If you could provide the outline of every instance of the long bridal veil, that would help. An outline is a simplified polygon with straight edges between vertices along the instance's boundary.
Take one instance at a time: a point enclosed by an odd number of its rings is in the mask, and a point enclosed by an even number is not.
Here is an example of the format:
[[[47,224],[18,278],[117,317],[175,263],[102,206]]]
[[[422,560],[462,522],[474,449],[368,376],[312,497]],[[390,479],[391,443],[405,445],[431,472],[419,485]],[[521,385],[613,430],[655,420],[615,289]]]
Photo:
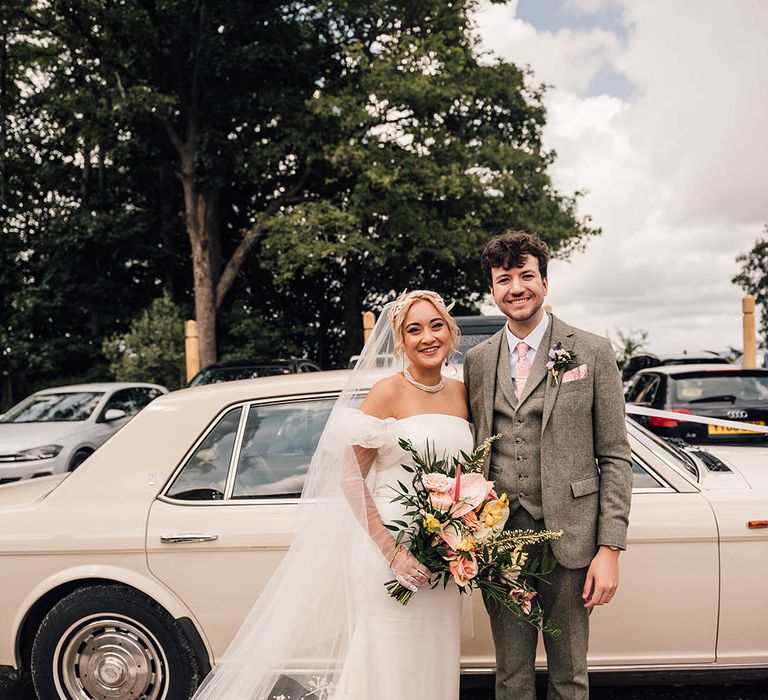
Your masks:
[[[298,509],[297,524],[293,543],[228,648],[195,694],[194,700],[231,700],[332,699],[337,682],[343,670],[360,609],[354,592],[363,589],[370,571],[364,564],[364,554],[382,530],[371,501],[366,478],[375,452],[358,447],[366,447],[365,424],[360,423],[361,414],[353,410],[374,382],[397,371],[394,337],[389,320],[390,304],[384,308],[341,395],[334,406],[310,465]]]

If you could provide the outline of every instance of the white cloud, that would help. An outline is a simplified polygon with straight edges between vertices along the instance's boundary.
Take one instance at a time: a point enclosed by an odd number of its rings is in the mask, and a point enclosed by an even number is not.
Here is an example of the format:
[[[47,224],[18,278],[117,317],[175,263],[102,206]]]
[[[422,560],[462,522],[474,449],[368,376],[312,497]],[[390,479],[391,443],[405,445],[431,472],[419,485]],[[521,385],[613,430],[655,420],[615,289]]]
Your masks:
[[[530,63],[536,79],[556,86],[547,94],[548,123],[544,133],[545,144],[559,153],[551,174],[561,191],[588,190],[580,206],[604,232],[567,263],[554,260],[550,273],[550,303],[565,320],[596,332],[642,328],[650,330],[652,348],[660,352],[741,346],[740,290],[729,281],[739,271],[735,256],[749,249],[768,221],[768,72],[768,11],[763,0],[742,0],[736,5],[715,0],[676,2],[613,0],[562,0],[587,11],[620,2],[629,29],[625,44],[606,29],[541,31],[516,17],[516,7],[488,6],[477,17],[484,45],[513,63]],[[606,66],[627,76],[636,90],[633,98],[585,94],[596,73]]]

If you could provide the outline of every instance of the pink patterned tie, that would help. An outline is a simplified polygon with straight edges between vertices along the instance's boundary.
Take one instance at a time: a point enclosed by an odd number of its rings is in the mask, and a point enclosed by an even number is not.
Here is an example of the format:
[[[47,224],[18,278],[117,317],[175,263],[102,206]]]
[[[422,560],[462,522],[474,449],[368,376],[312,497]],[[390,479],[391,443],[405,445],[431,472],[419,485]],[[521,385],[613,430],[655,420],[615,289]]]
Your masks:
[[[526,343],[519,341],[516,347],[517,354],[515,391],[518,399],[519,400],[524,390],[526,382],[529,376],[531,369],[531,365],[528,359],[527,354],[529,347]]]

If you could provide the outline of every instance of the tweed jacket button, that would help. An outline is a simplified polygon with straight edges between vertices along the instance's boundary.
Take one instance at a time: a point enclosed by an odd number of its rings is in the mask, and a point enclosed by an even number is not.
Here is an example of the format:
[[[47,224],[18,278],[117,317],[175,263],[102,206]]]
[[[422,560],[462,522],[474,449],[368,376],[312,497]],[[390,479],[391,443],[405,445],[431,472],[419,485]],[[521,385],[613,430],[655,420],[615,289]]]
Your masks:
[[[516,443],[520,444],[522,443],[522,439],[521,437],[517,437],[516,439]]]

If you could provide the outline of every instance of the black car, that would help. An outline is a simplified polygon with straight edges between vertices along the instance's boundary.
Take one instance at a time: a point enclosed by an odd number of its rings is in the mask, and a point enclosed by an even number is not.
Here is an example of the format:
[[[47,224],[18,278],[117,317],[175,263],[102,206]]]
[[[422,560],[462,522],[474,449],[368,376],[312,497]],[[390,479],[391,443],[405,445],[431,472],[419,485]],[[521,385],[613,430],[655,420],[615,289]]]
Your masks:
[[[271,360],[267,359],[235,360],[211,364],[196,374],[190,381],[187,386],[192,387],[210,384],[260,377],[316,371],[320,371],[321,367],[310,360],[297,358]]]
[[[768,421],[768,369],[746,369],[736,365],[704,364],[662,366],[638,371],[626,394],[626,403],[662,410],[765,425]],[[760,443],[768,445],[768,435],[726,427],[687,422],[682,415],[680,420],[659,417],[633,416],[634,419],[661,436],[680,438],[688,442]]]
[[[708,353],[700,355],[694,355],[690,356],[683,354],[661,357],[652,353],[639,353],[630,357],[627,361],[622,370],[622,380],[626,385],[633,376],[640,370],[655,367],[675,365],[706,364],[729,364],[729,360],[714,353]]]
[[[492,336],[502,328],[507,320],[505,316],[501,315],[490,315],[488,316],[456,316],[454,319],[459,327],[461,332],[459,347],[460,354],[455,361],[462,363],[464,354],[471,348]]]

